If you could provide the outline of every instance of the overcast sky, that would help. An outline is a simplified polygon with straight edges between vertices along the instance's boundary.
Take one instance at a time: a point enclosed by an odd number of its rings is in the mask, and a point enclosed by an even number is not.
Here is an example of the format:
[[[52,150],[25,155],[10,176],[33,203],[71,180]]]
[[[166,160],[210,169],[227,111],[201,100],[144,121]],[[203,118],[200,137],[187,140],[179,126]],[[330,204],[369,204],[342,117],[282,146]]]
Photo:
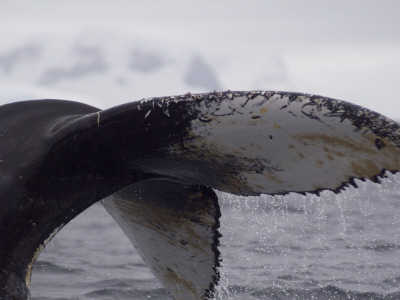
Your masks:
[[[400,119],[399,83],[400,73],[400,0],[374,1],[352,1],[346,0],[324,1],[231,1],[125,1],[73,0],[65,1],[47,0],[43,1],[4,1],[0,3],[0,94],[2,103],[29,97],[44,97],[71,98],[105,107],[146,97],[195,92],[204,92],[215,89],[247,90],[251,89],[284,90],[320,94],[349,101],[371,108],[394,118]]]

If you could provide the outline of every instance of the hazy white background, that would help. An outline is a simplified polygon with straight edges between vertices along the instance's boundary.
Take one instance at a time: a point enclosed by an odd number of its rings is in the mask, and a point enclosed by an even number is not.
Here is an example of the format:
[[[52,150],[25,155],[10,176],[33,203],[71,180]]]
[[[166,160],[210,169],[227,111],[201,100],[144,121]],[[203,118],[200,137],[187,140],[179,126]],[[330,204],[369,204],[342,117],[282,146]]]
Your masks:
[[[206,1],[159,1],[39,0],[35,1],[0,1],[0,104],[30,98],[66,98],[84,102],[104,108],[145,97],[229,89],[234,90],[258,89],[295,91],[319,94],[349,101],[368,107],[396,119],[400,118],[399,84],[400,80],[400,0],[360,1],[339,0],[331,1],[312,0],[304,1],[275,0],[271,1],[240,1],[228,0]]]

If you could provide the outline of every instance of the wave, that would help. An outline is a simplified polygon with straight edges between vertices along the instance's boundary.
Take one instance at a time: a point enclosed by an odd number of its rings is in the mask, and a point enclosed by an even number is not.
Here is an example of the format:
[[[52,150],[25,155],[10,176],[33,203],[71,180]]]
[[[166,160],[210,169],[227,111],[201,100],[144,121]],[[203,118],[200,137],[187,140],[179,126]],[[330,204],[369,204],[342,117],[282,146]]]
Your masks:
[[[400,291],[389,293],[361,292],[345,290],[332,285],[324,287],[309,289],[295,289],[289,288],[269,287],[258,291],[242,286],[235,286],[237,285],[228,287],[227,292],[229,295],[229,299],[243,299],[288,300],[307,300],[311,299],[326,300],[340,300],[344,299],[359,300],[393,300],[400,299]]]
[[[35,264],[35,273],[41,273],[39,272],[47,273],[60,274],[64,274],[79,273],[84,272],[84,270],[75,268],[73,269],[64,267],[48,261],[37,261]]]
[[[359,249],[373,251],[381,252],[394,250],[398,250],[400,249],[400,245],[399,244],[391,243],[387,242],[389,243],[381,242],[383,243],[370,243],[366,245],[359,246],[351,245],[346,246],[347,249],[352,249],[357,250]]]
[[[138,290],[134,289],[128,290],[124,290],[111,288],[101,288],[103,289],[96,290],[92,292],[85,294],[85,298],[98,299],[114,299],[118,300],[123,299],[131,299],[140,300],[149,299],[167,300],[171,300],[171,298],[168,294],[165,289],[159,288],[152,290]]]

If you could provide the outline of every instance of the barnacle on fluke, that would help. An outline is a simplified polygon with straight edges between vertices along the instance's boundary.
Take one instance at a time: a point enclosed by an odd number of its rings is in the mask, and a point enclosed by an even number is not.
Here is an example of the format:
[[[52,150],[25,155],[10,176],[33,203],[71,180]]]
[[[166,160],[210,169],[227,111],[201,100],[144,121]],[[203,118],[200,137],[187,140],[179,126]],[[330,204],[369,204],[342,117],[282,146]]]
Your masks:
[[[356,187],[355,178],[377,181],[388,171],[395,172],[400,170],[400,153],[399,124],[367,109],[342,101],[306,94],[266,91],[239,92],[227,91],[146,99],[101,111],[97,108],[76,102],[56,100],[41,100],[12,103],[0,108],[0,299],[28,299],[32,266],[47,242],[66,224],[87,207],[100,200],[128,236],[152,271],[168,290],[174,299],[211,299],[219,279],[220,254],[218,249],[220,235],[218,231],[220,211],[215,190],[241,195],[284,194],[291,192],[319,194],[323,189],[338,192],[349,184]]]

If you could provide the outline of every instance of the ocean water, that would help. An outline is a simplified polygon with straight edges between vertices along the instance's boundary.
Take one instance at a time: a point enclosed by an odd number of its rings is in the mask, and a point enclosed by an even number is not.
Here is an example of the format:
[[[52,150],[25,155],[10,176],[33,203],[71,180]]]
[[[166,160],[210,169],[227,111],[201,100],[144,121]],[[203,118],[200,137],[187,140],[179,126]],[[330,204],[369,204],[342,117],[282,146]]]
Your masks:
[[[359,189],[349,188],[338,195],[326,191],[319,197],[313,195],[303,196],[295,194],[284,196],[266,196],[247,198],[219,193],[219,200],[222,207],[221,228],[222,235],[220,248],[222,256],[221,279],[215,299],[400,299],[400,176],[390,176],[380,184],[358,182]],[[40,256],[34,268],[32,282],[32,296],[34,300],[87,299],[172,299],[147,268],[126,237],[99,203],[84,212],[69,224],[53,239]]]

